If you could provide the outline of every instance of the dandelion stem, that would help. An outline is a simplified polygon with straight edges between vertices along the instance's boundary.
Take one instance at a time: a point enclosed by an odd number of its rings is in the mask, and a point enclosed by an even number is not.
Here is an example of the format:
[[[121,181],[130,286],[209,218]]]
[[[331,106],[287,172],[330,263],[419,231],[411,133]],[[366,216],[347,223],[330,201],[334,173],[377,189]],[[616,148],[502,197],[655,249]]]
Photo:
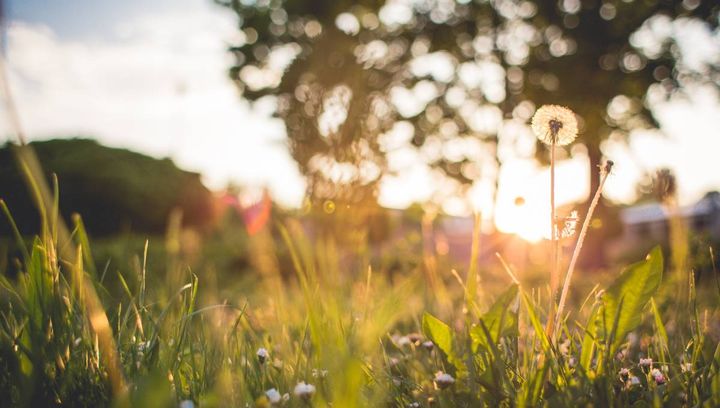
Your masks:
[[[601,180],[588,209],[588,212],[585,218],[573,252],[569,266],[564,281],[563,287],[558,306],[557,312],[555,316],[555,324],[552,331],[552,340],[556,340],[556,337],[559,325],[570,284],[577,260],[579,256],[592,216],[601,196],[604,185],[610,173],[613,163],[612,161],[607,161],[600,171],[601,175]]]
[[[555,196],[555,151],[557,136],[552,131],[550,153],[550,205],[551,209],[550,214],[550,237],[552,249],[552,260],[550,282],[550,301],[548,311],[548,320],[545,332],[549,335],[554,324],[553,319],[553,311],[555,307],[556,293],[558,289],[559,281],[558,283],[559,247],[555,229],[556,219]]]

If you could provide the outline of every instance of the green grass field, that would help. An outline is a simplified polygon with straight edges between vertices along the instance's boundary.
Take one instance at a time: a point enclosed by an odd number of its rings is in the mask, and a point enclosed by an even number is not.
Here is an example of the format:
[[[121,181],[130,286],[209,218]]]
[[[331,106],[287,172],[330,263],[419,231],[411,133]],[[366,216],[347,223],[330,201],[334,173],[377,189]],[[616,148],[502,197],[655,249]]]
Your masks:
[[[17,276],[2,276],[0,294],[0,400],[3,406],[267,407],[271,406],[400,407],[559,406],[720,406],[720,337],[717,275],[695,283],[694,274],[677,267],[679,261],[657,248],[631,266],[611,268],[605,275],[609,283],[594,285],[594,276],[580,272],[555,336],[547,327],[549,301],[546,281],[531,287],[522,271],[504,270],[499,260],[494,272],[471,261],[470,267],[454,271],[442,262],[435,268],[424,267],[422,254],[401,254],[417,260],[416,266],[390,274],[363,250],[351,251],[326,238],[309,238],[296,219],[288,218],[281,223],[252,237],[244,235],[257,275],[238,277],[208,268],[194,273],[179,252],[166,251],[162,275],[149,267],[148,246],[128,260],[129,269],[95,266],[90,243],[78,217],[68,232],[51,204],[44,213],[42,234],[31,239],[15,235],[19,248]],[[177,237],[169,236],[162,242],[145,244],[172,247]],[[292,262],[286,267],[277,267],[280,252]]]

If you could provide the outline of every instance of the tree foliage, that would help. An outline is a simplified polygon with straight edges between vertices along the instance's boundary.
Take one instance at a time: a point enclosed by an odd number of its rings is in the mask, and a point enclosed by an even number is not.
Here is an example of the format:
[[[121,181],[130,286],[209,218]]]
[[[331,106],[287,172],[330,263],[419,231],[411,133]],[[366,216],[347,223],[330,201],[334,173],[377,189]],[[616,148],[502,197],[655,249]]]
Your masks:
[[[540,146],[517,153],[519,145],[532,138],[526,125],[536,106],[547,103],[568,105],[579,115],[582,135],[593,167],[601,161],[600,142],[614,134],[620,139],[632,129],[657,126],[648,98],[664,99],[693,82],[720,84],[716,58],[688,64],[676,39],[686,31],[717,30],[719,8],[714,1],[620,0],[573,0],[551,1],[505,0],[364,0],[356,2],[341,0],[215,0],[238,14],[243,40],[232,48],[237,62],[229,71],[247,99],[255,100],[268,96],[277,97],[277,115],[286,122],[291,153],[309,180],[308,194],[315,199],[334,199],[352,203],[376,197],[381,178],[398,171],[396,152],[423,162],[437,178],[461,193],[476,181],[493,181],[507,151],[544,160],[544,150]]]

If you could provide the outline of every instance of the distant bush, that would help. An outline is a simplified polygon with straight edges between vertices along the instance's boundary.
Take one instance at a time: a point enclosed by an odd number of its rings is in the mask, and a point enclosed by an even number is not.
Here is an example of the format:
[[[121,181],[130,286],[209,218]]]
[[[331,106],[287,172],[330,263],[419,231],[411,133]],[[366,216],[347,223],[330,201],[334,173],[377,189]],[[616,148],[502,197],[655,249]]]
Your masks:
[[[213,214],[213,202],[211,193],[201,182],[198,174],[181,170],[169,159],[156,159],[128,150],[107,147],[89,139],[64,139],[29,143],[35,150],[49,181],[53,173],[58,175],[60,190],[59,206],[61,214],[67,219],[73,213],[80,213],[88,230],[94,235],[109,235],[128,230],[151,233],[164,231],[170,214],[176,208],[182,211],[184,225],[203,226],[209,224]],[[23,233],[35,233],[39,230],[38,214],[12,153],[14,145],[8,143],[0,149],[0,197],[6,201]],[[3,219],[0,223],[0,232],[4,234],[8,232],[7,222]]]

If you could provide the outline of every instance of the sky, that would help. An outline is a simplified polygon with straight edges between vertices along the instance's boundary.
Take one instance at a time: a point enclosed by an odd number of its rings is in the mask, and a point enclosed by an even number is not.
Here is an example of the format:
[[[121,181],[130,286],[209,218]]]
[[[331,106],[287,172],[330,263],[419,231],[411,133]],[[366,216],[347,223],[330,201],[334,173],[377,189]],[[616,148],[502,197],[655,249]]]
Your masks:
[[[64,136],[90,136],[109,146],[129,148],[156,157],[170,157],[181,168],[201,173],[206,186],[219,190],[230,182],[253,187],[268,186],[275,199],[286,206],[301,204],[305,185],[287,149],[284,124],[272,117],[273,101],[263,101],[252,105],[242,99],[226,75],[231,60],[225,49],[239,36],[234,15],[206,0],[10,0],[7,51],[11,83],[26,133],[35,140]],[[628,146],[610,141],[604,147],[605,154],[617,163],[606,188],[606,196],[620,202],[633,201],[636,183],[642,172],[668,166],[676,171],[681,201],[690,204],[709,190],[720,188],[720,171],[716,171],[720,141],[720,104],[716,94],[700,88],[687,98],[655,104],[663,131],[633,133]],[[496,222],[509,230],[519,219],[530,218],[547,200],[547,171],[534,163],[509,159],[501,172],[502,187],[498,194],[498,208],[507,208],[496,215]],[[433,196],[433,175],[415,161],[398,159],[390,165],[399,166],[399,177],[390,178],[382,184],[380,202],[391,207],[402,207]],[[574,149],[559,170],[560,201],[573,201],[587,195],[587,158],[582,149]],[[688,43],[704,44],[688,46],[690,58],[700,60],[706,55],[720,54],[720,38],[692,27],[677,28]],[[488,186],[479,184],[472,188],[470,200],[479,208],[487,207]],[[526,210],[510,206],[518,195],[527,198]],[[467,207],[449,204],[448,212],[462,213]],[[5,139],[10,134],[1,120],[0,133]]]

